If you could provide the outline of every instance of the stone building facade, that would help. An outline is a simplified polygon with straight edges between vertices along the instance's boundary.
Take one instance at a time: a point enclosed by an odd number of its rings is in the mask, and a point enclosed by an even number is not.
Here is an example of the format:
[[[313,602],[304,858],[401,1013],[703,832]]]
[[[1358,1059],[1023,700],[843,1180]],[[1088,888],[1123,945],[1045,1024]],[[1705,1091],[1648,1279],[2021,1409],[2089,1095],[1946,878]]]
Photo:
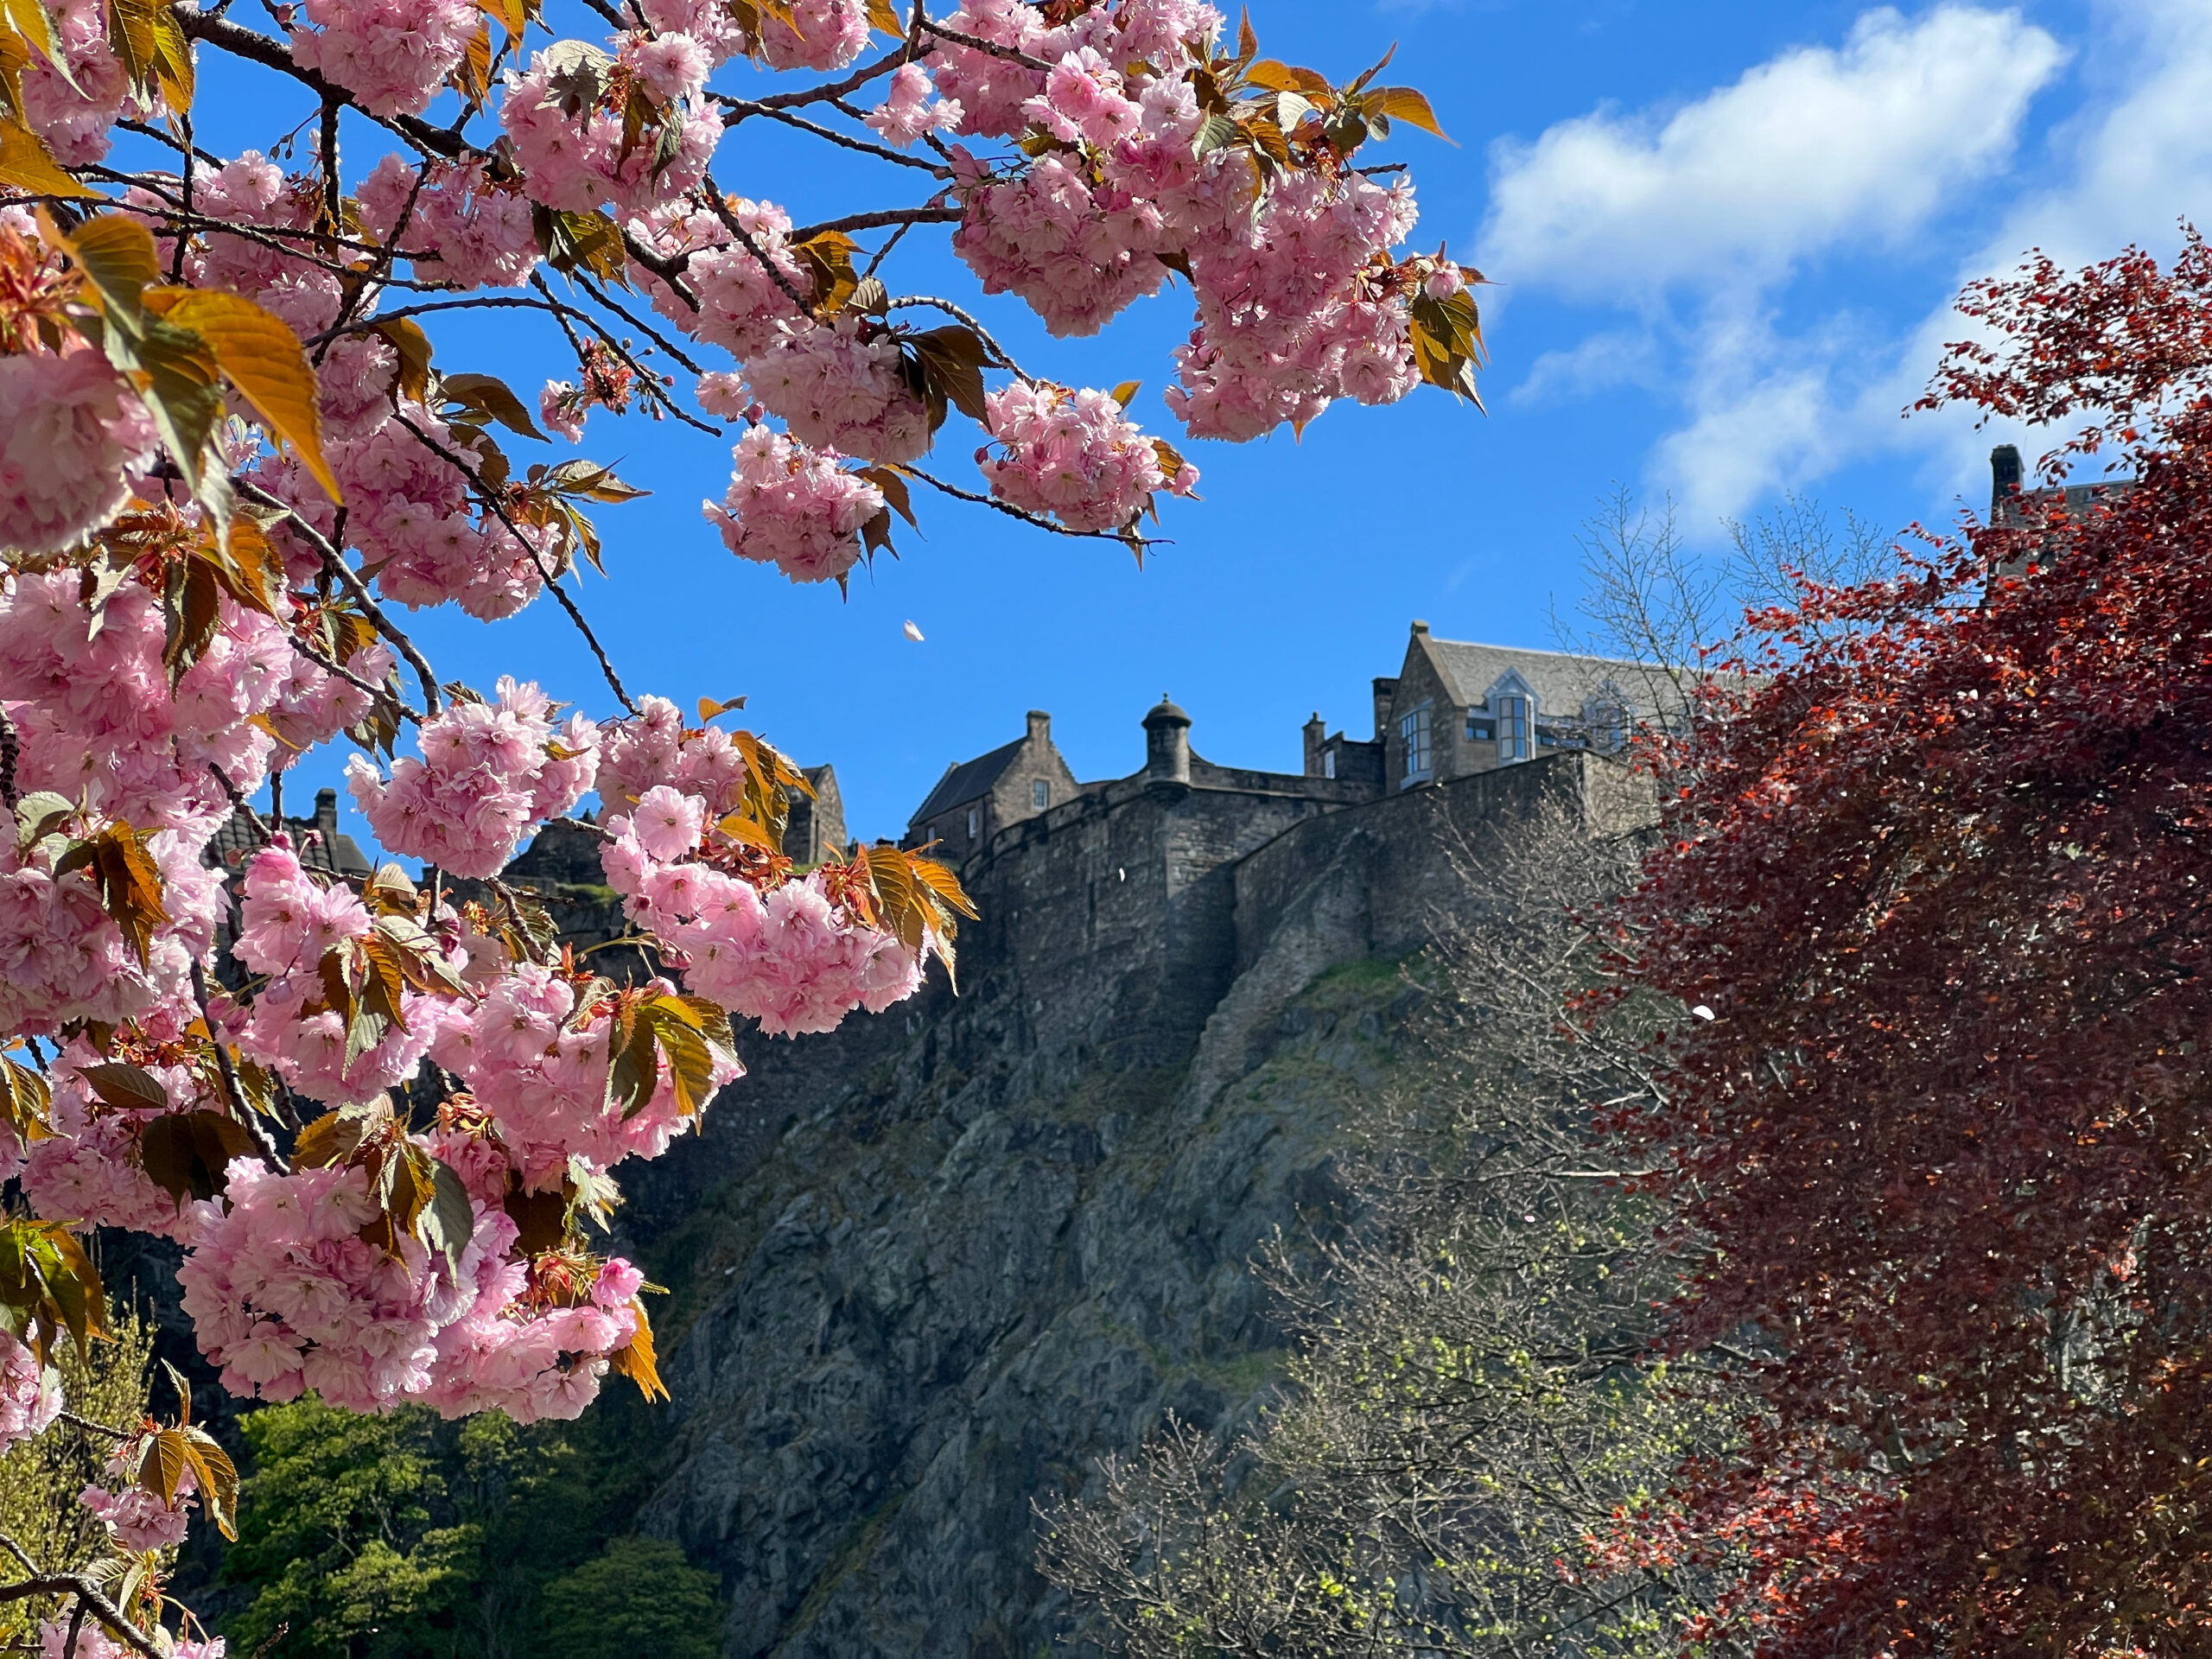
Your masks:
[[[1024,736],[975,759],[950,765],[911,818],[903,844],[912,848],[934,843],[947,862],[963,863],[977,854],[1001,830],[1067,803],[1079,791],[1077,780],[1052,740],[1050,714],[1031,709]]]

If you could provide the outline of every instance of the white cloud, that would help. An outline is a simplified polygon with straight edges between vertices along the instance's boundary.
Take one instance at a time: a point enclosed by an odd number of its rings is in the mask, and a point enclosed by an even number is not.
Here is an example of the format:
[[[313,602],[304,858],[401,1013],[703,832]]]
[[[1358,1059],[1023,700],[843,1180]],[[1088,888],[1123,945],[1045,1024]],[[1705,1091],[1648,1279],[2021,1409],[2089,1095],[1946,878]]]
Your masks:
[[[1950,341],[1969,332],[1950,302],[1965,280],[2010,271],[2031,247],[2069,264],[2109,257],[2131,241],[2170,252],[2177,218],[2212,221],[2212,0],[2100,0],[2082,42],[2079,103],[2014,164],[2031,99],[2067,59],[2056,42],[2012,14],[1944,7],[1910,22],[1888,10],[1862,16],[1842,49],[1792,51],[1670,114],[1598,113],[1553,127],[1533,143],[1497,152],[1497,188],[1480,258],[1505,283],[1630,312],[1632,326],[1603,325],[1576,346],[1541,359],[1522,395],[1582,395],[1602,385],[1606,364],[1636,364],[1621,379],[1678,387],[1682,419],[1651,453],[1653,480],[1678,493],[1689,527],[1743,512],[1778,489],[1809,486],[1846,463],[1890,454],[1914,468],[1936,518],[1950,496],[1985,499],[1988,448],[2004,440],[2045,449],[2053,435],[1977,429],[1966,410],[1901,420]],[[1904,323],[1826,314],[1802,283],[1815,258],[1895,303],[1893,248],[1905,238],[1941,261]],[[2004,204],[1999,213],[1956,216],[1977,228],[1945,230],[1944,216],[1971,191]]]
[[[2053,37],[2013,14],[1943,4],[1914,22],[1887,8],[1863,14],[1840,50],[1812,46],[1787,52],[1666,117],[1600,111],[1553,125],[1532,143],[1502,143],[1493,149],[1493,200],[1477,261],[1494,279],[1576,297],[1650,304],[1672,285],[1704,292],[1772,283],[1800,260],[1846,245],[1894,245],[1953,201],[1959,188],[1999,169],[2012,151],[2030,99],[2057,71],[2066,54]]]
[[[1608,330],[1589,335],[1571,349],[1543,353],[1510,395],[1516,404],[1530,404],[1574,398],[1623,385],[1655,385],[1661,360],[1656,340],[1648,330]]]

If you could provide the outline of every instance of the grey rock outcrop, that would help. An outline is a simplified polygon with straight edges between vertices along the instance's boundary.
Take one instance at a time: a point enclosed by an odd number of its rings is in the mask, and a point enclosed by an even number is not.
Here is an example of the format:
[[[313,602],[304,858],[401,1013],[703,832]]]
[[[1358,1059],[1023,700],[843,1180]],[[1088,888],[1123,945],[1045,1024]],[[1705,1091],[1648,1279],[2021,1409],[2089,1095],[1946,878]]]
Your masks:
[[[1392,965],[1425,944],[1439,907],[1480,901],[1463,849],[1480,832],[1552,798],[1604,817],[1614,769],[1585,756],[1565,756],[1351,805],[1206,767],[1214,785],[1124,779],[1002,832],[966,872],[986,919],[962,938],[963,995],[938,985],[910,1006],[821,1038],[752,1046],[753,1072],[710,1114],[706,1132],[635,1179],[629,1227],[675,1290],[663,1371],[675,1395],[667,1478],[641,1522],[725,1577],[729,1659],[1039,1655],[1071,1630],[1071,1611],[1033,1571],[1037,1503],[1081,1486],[1103,1453],[1132,1449],[1166,1408],[1207,1425],[1252,1412],[1281,1364],[1282,1339],[1249,1262],[1274,1231],[1328,1226],[1342,1198],[1333,1160],[1346,1109],[1392,1065],[1392,1032],[1418,995]]]

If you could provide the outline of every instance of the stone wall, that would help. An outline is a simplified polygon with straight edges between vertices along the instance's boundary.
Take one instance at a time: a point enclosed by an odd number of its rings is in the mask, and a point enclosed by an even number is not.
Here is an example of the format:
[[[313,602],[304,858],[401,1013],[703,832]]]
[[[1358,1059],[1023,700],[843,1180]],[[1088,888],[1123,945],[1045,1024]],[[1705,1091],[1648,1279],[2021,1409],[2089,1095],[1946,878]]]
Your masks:
[[[627,1238],[675,1293],[663,1319],[671,1408],[667,1476],[643,1522],[724,1576],[730,1659],[1038,1655],[1075,1627],[1033,1568],[1036,1503],[1084,1484],[1102,1454],[1132,1448],[1166,1408],[1209,1425],[1252,1412],[1280,1363],[1282,1338],[1249,1262],[1272,1232],[1325,1221],[1341,1195],[1332,1171],[1344,1120],[1392,1065],[1392,1033],[1416,996],[1387,962],[1418,948],[1433,916],[1469,902],[1467,846],[1549,798],[1582,812],[1614,790],[1603,763],[1566,756],[1356,805],[1269,773],[1253,789],[1122,779],[1000,832],[968,871],[984,918],[961,935],[961,995],[938,982],[913,1002],[824,1037],[743,1044],[751,1074],[717,1102],[702,1133],[626,1178]]]

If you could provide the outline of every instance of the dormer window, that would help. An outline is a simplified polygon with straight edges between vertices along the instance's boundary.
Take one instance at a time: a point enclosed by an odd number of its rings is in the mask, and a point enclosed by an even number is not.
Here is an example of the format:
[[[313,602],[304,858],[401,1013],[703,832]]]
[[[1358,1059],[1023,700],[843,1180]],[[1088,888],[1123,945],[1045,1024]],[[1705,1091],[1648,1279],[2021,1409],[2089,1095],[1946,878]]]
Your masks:
[[[1048,780],[1039,779],[1033,781],[1032,791],[1033,807],[1039,811],[1046,810],[1050,805],[1050,784]]]
[[[1498,759],[1501,764],[1527,760],[1532,754],[1533,728],[1531,699],[1524,696],[1508,694],[1497,699],[1496,734]]]
[[[971,806],[967,812],[967,837],[971,842],[980,838],[982,815],[980,806]]]

